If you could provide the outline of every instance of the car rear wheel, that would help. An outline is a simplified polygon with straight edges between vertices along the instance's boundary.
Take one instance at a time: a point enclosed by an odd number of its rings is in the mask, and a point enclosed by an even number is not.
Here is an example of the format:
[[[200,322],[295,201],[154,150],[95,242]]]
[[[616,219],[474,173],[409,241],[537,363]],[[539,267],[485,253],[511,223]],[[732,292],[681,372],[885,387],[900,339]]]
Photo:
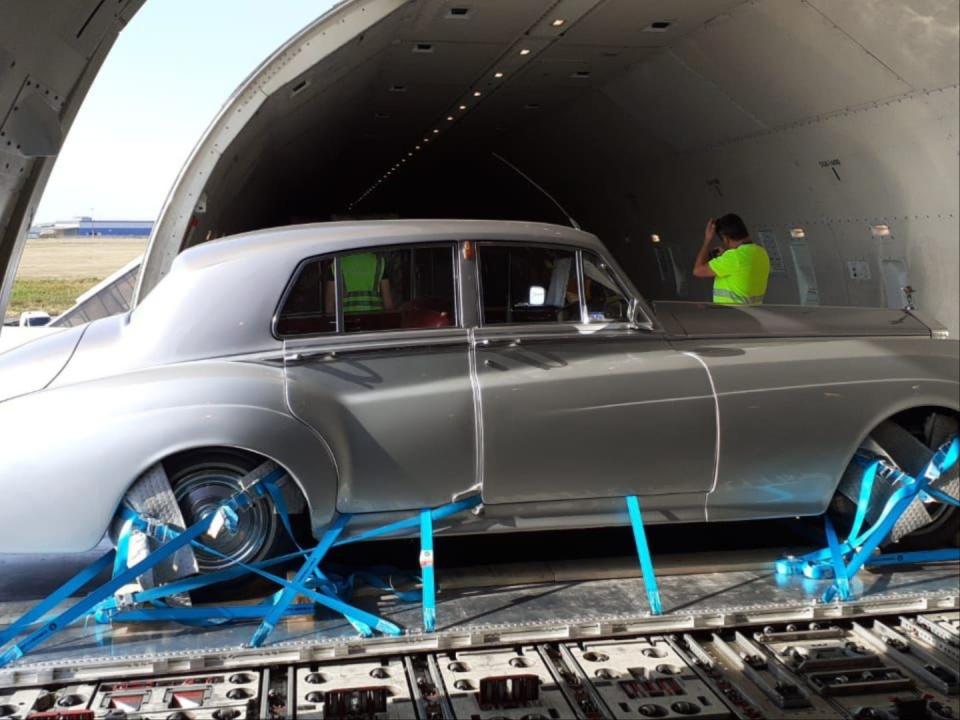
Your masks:
[[[263,458],[245,452],[228,449],[215,449],[183,453],[163,463],[186,525],[190,526],[242,488],[239,480],[263,462]],[[280,519],[272,499],[267,495],[238,515],[235,533],[223,529],[215,538],[204,534],[199,541],[216,552],[195,549],[198,571],[203,574],[224,570],[239,563],[255,563],[290,552],[294,546]],[[197,599],[207,600],[250,595],[274,587],[260,577],[247,576],[240,580],[195,593]],[[298,529],[303,523],[303,518],[293,517],[292,521]]]
[[[919,475],[926,467],[930,454],[957,434],[960,424],[956,413],[918,409],[903,413],[879,425],[861,447],[865,451],[886,458],[909,475]],[[914,502],[881,546],[881,550],[899,552],[960,547],[960,513],[957,508],[931,498]],[[854,461],[846,472],[829,511],[840,532],[848,531],[855,515],[863,469]],[[867,523],[876,520],[890,495],[896,488],[879,477],[875,481]],[[934,482],[934,486],[956,497],[960,488],[960,469],[956,465]]]

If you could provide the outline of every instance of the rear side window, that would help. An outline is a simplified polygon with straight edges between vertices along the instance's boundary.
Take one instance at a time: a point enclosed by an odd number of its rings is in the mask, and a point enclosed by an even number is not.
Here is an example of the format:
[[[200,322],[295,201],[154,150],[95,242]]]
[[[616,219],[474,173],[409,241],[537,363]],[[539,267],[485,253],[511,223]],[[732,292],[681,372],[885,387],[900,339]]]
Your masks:
[[[519,323],[581,322],[580,292],[575,252],[571,250],[543,247],[506,244],[502,245],[479,245],[479,255],[483,324],[488,325]]]
[[[452,244],[380,248],[344,253],[307,262],[301,268],[278,315],[276,331],[280,337],[340,332],[349,333],[449,327],[456,324],[455,299],[454,248]]]
[[[302,265],[278,316],[276,331],[280,337],[286,337],[336,332],[337,324],[333,267],[334,263],[330,257],[311,261]]]

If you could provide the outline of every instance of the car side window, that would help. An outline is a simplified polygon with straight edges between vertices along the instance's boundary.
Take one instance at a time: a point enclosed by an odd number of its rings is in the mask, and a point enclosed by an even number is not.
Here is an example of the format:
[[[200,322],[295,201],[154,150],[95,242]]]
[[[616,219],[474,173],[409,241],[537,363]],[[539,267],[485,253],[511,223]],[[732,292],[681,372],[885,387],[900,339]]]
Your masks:
[[[479,245],[479,258],[483,325],[522,323],[581,322],[579,285],[576,266],[576,256],[573,250],[513,244],[492,245]]]
[[[604,261],[592,252],[583,251],[582,256],[584,278],[583,285],[589,322],[627,322],[629,318],[629,299]]]
[[[449,327],[456,324],[454,271],[454,244],[377,248],[340,254],[308,261],[302,265],[287,294],[277,318],[276,333],[280,338],[340,332],[350,333],[408,329]]]
[[[328,281],[333,279],[333,258],[323,258],[310,261],[303,264],[285,299],[277,318],[276,333],[279,337],[291,337],[335,332],[337,328],[335,298],[330,296],[325,290]]]
[[[344,332],[350,332],[450,327],[456,324],[454,277],[454,246],[450,244],[367,250],[340,255],[338,264]]]

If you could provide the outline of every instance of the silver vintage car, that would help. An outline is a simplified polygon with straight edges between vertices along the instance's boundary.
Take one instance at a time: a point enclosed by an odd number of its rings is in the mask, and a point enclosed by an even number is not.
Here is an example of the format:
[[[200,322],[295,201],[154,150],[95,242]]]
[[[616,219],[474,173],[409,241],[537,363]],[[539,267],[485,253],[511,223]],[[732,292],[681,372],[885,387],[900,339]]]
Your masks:
[[[622,497],[639,494],[648,522],[728,521],[841,512],[857,494],[841,482],[858,447],[884,454],[902,466],[916,464],[955,432],[960,401],[958,342],[908,310],[646,303],[595,235],[540,223],[423,220],[328,223],[265,230],[206,243],[184,251],[156,289],[133,311],[46,336],[0,356],[0,553],[84,551],[100,542],[137,479],[162,468],[187,523],[237,490],[240,477],[268,458],[282,465],[293,480],[285,490],[288,507],[317,535],[341,512],[371,524],[480,492],[483,510],[448,522],[447,532],[519,531],[627,524]],[[197,555],[201,571],[277,553],[283,532],[270,498],[265,498],[230,532],[210,541],[221,555]],[[955,532],[957,516],[930,504],[914,534]]]

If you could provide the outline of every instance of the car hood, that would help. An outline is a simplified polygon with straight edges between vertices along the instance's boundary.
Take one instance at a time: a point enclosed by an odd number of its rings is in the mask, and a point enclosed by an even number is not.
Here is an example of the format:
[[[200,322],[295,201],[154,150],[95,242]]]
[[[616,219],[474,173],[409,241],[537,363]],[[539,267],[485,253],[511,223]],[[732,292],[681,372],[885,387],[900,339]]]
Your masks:
[[[53,381],[69,361],[88,326],[77,326],[43,336],[0,354],[0,402],[43,389]]]
[[[654,304],[657,318],[671,336],[701,338],[827,337],[872,336],[931,336],[931,329],[909,311],[880,308],[764,305],[750,306],[689,302],[659,301]]]

